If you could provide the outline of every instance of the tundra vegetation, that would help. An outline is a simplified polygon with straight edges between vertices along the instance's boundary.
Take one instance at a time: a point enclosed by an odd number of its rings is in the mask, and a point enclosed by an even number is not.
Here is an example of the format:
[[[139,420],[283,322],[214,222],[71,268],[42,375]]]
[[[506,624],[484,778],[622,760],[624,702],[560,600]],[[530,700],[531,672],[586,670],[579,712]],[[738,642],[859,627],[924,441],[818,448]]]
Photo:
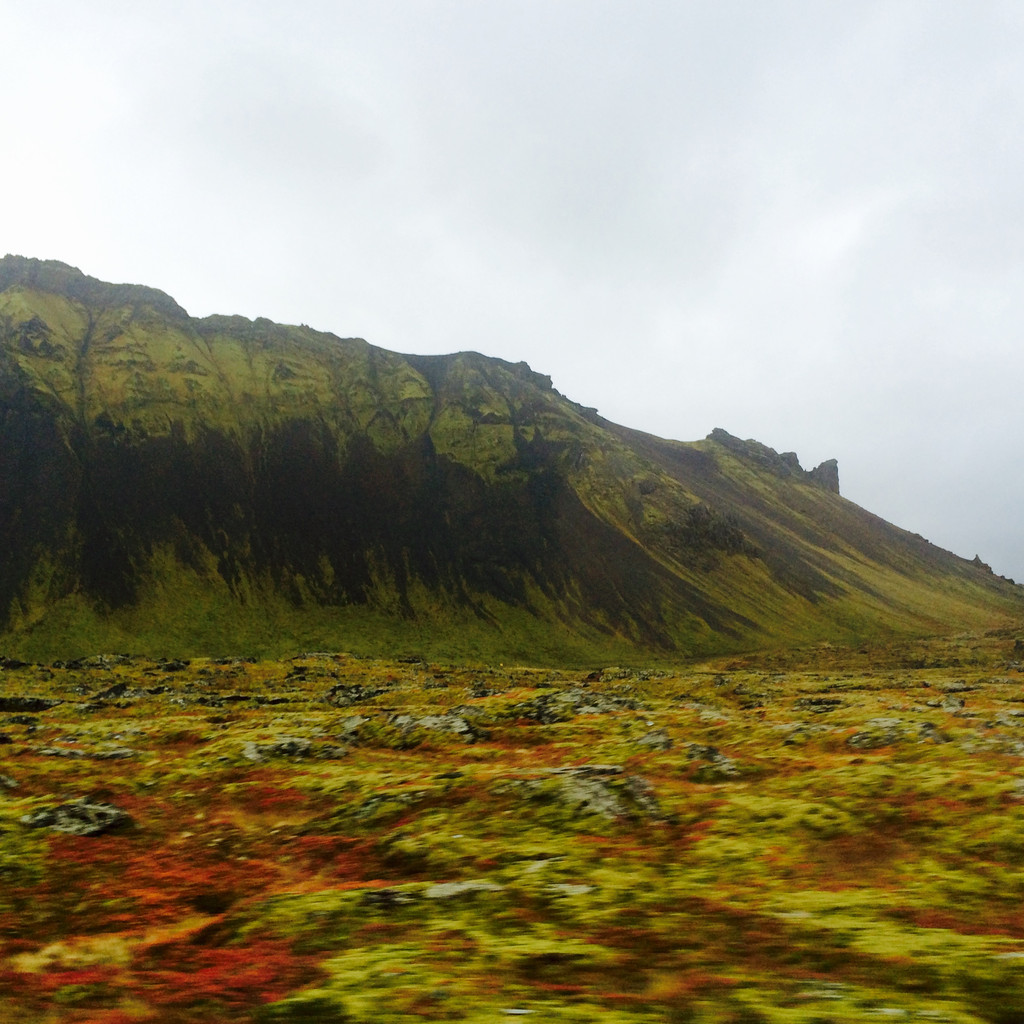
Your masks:
[[[897,640],[861,647],[815,646],[647,668],[549,669],[311,653],[281,661],[224,658],[169,661],[116,655],[45,664],[3,659],[0,671],[0,1020],[14,1024],[166,1022],[492,1022],[514,1016],[545,1022],[793,1024],[882,1020],[1006,1024],[1024,1019],[1024,652],[1019,628],[923,640]]]

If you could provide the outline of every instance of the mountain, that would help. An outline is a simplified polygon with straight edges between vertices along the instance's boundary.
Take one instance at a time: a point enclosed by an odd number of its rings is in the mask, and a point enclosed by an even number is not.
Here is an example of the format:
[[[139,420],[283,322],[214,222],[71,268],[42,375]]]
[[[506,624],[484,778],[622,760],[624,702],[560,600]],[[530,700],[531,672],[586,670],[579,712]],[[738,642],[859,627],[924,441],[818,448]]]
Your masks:
[[[69,657],[104,649],[163,654],[284,653],[310,647],[546,661],[693,655],[766,646],[981,627],[1024,617],[1024,589],[884,521],[841,497],[835,462],[804,471],[796,457],[719,430],[694,444],[665,440],[617,425],[564,397],[529,366],[466,352],[443,356],[406,356],[310,329],[235,316],[190,317],[172,298],[150,287],[105,284],[61,263],[6,256],[0,263],[0,647],[21,657]]]

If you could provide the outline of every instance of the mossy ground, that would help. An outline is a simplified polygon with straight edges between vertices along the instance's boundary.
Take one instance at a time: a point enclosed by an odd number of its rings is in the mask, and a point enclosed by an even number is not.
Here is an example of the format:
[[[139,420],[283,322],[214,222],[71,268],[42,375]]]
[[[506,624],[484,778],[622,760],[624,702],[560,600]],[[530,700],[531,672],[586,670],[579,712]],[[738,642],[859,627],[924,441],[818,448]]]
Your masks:
[[[60,699],[50,710],[0,712],[0,1019],[6,1022],[463,1021],[776,1022],[798,1024],[889,1019],[1007,1024],[1024,1018],[1024,660],[1013,631],[855,649],[820,647],[662,668],[579,671],[374,660],[324,652],[277,662],[223,659],[175,663],[112,657],[65,665],[7,665],[0,673],[0,696]],[[131,826],[89,838],[28,826],[23,817],[80,798],[116,805],[131,815]]]

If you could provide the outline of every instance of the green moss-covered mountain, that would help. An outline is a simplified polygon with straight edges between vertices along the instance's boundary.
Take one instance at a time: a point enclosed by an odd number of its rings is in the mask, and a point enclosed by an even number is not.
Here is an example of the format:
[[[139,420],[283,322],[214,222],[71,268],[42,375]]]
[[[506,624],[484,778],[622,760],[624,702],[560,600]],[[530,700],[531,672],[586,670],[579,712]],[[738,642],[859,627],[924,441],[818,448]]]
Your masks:
[[[805,472],[795,458],[717,430],[699,443],[667,441],[613,424],[562,396],[529,367],[471,353],[408,357],[310,329],[223,315],[194,320],[168,296],[151,288],[101,283],[64,264],[7,256],[0,269],[0,649],[24,657],[68,657],[103,649],[151,653],[283,653],[297,649],[390,650],[545,661],[663,653],[666,657],[824,639],[843,640],[989,624],[1024,615],[1024,589],[875,517],[840,496],[835,462]]]

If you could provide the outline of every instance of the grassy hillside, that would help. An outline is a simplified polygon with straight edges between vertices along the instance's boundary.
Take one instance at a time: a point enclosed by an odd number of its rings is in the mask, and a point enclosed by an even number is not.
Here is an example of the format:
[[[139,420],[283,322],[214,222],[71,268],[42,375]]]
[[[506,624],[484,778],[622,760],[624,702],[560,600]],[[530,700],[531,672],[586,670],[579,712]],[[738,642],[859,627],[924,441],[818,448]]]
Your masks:
[[[839,496],[833,465],[805,472],[796,459],[718,431],[696,444],[666,441],[609,423],[558,393],[547,378],[526,366],[469,353],[438,357],[404,356],[309,329],[222,315],[196,320],[154,288],[103,284],[61,264],[8,257],[0,261],[0,580],[0,648],[26,658],[73,657],[106,649],[171,656],[244,652],[269,656],[311,647],[369,654],[397,650],[494,660],[534,657],[563,662],[697,655],[828,638],[838,640],[993,624],[1022,613],[1024,591],[871,515]]]

